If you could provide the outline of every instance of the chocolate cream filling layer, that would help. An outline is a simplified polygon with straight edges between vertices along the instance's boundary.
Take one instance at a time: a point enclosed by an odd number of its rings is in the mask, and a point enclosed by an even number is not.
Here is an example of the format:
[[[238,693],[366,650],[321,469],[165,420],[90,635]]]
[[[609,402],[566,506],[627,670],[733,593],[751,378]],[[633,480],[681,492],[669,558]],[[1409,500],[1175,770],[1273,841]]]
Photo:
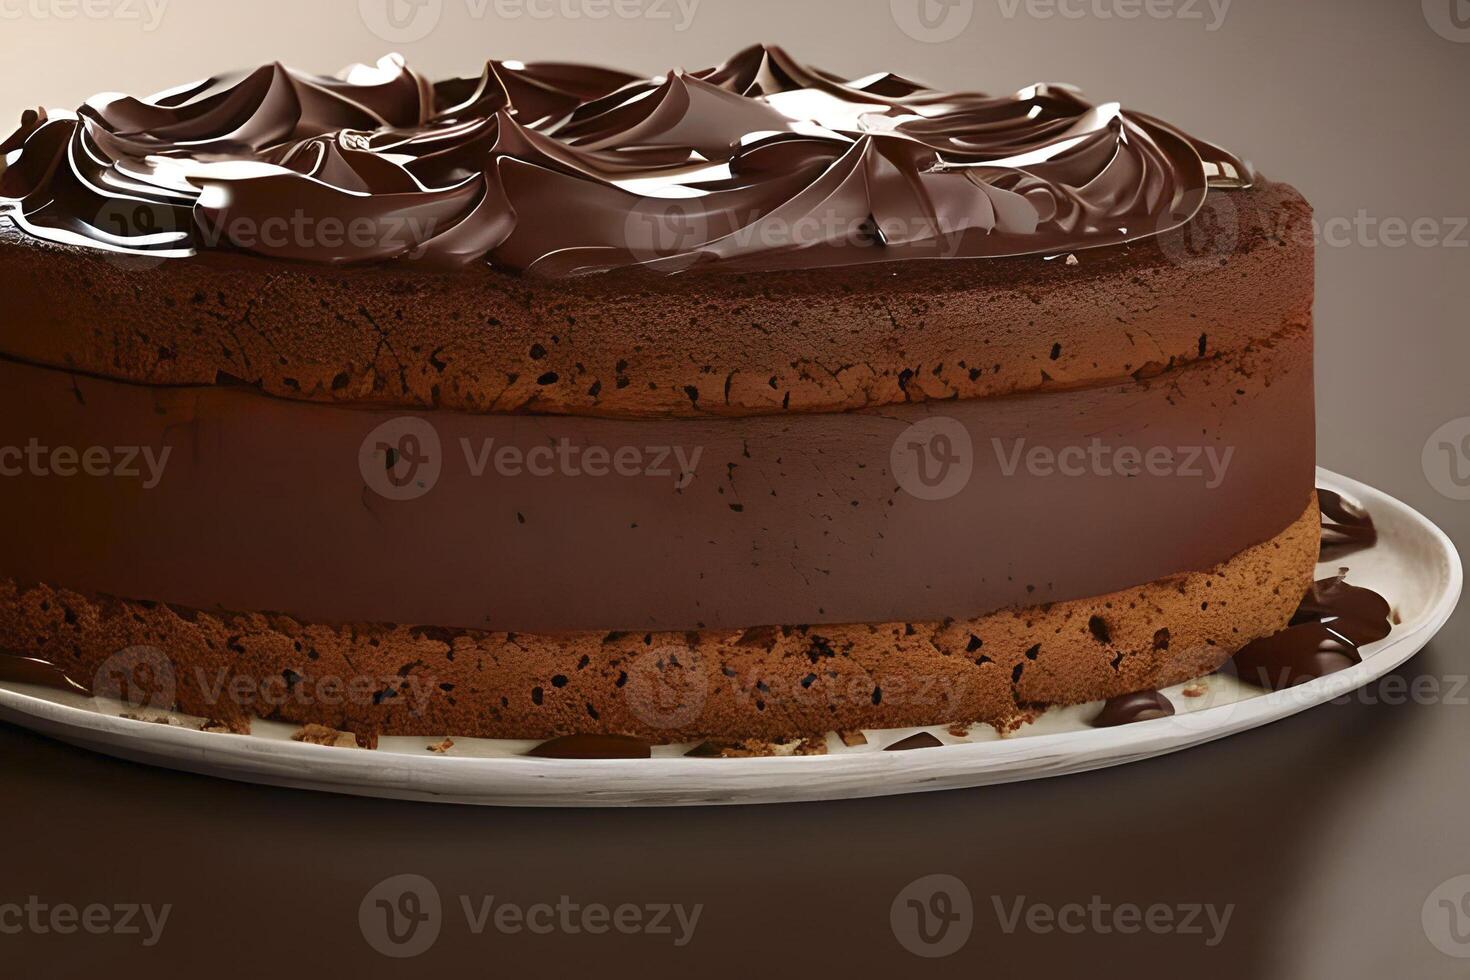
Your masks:
[[[273,611],[311,623],[389,622],[528,632],[745,628],[758,625],[930,621],[1098,595],[1216,564],[1279,533],[1299,516],[1315,485],[1311,332],[1300,329],[1236,354],[1123,385],[837,414],[721,419],[622,420],[428,411],[413,415],[275,400],[245,388],[137,386],[7,361],[0,362],[0,508],[25,518],[0,524],[0,573],[12,579],[195,608]]]

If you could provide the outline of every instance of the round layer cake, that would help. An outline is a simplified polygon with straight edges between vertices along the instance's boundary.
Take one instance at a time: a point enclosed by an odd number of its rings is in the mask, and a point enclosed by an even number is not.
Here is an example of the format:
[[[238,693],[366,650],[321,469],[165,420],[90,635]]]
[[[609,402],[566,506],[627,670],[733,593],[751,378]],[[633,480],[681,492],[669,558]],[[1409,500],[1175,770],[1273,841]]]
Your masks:
[[[328,80],[272,66],[135,99],[96,99],[72,113],[38,109],[5,144],[0,190],[0,505],[18,518],[0,527],[0,646],[92,686],[123,668],[132,694],[240,729],[257,715],[354,732],[525,738],[610,734],[657,741],[798,739],[861,728],[1018,723],[1043,706],[1103,699],[1196,678],[1287,623],[1312,579],[1320,534],[1315,496],[1310,209],[1297,193],[1158,120],[1048,85],[1001,98],[935,91],[891,74],[847,81],[758,47],[715,69],[644,78],[579,66],[491,62],[480,77],[429,83],[393,57]]]

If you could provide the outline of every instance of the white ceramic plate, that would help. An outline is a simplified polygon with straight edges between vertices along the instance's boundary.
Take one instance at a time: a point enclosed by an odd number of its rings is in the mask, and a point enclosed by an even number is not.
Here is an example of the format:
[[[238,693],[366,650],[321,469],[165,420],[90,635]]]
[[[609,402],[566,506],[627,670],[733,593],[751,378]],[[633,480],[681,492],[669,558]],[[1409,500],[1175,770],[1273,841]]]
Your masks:
[[[1317,484],[1364,504],[1380,531],[1376,547],[1350,556],[1350,582],[1377,590],[1391,601],[1399,621],[1389,638],[1364,648],[1362,664],[1292,689],[1266,693],[1222,674],[1166,691],[1178,712],[1174,717],[1097,730],[1086,725],[1099,705],[1053,709],[1006,738],[984,725],[959,739],[942,727],[929,729],[945,746],[906,752],[883,752],[883,747],[920,730],[869,731],[864,746],[847,747],[830,735],[828,755],[724,759],[684,759],[685,747],[658,747],[648,760],[542,760],[521,756],[534,742],[458,739],[446,755],[426,751],[437,739],[383,738],[376,752],[292,742],[295,726],[257,722],[251,736],[205,733],[181,718],[155,715],[170,725],[120,716],[122,704],[18,684],[0,684],[0,718],[79,746],[134,761],[242,781],[368,796],[470,804],[565,806],[688,805],[828,800],[960,788],[1080,772],[1153,757],[1260,726],[1344,695],[1391,671],[1417,653],[1447,621],[1462,591],[1462,566],[1453,545],[1437,527],[1406,505],[1368,486],[1320,469]]]

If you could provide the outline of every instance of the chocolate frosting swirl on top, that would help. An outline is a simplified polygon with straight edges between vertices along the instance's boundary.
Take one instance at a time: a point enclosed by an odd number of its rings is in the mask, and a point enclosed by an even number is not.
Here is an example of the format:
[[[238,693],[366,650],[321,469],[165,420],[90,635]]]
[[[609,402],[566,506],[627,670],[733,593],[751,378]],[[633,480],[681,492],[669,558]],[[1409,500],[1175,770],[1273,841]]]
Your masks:
[[[591,66],[490,61],[480,76],[430,83],[395,54],[326,79],[273,64],[176,88],[147,99],[99,95],[74,112],[31,110],[1,147],[0,212],[37,239],[172,258],[216,247],[320,264],[414,261],[434,269],[484,264],[503,270],[557,278],[635,266],[667,273],[705,267],[741,271],[826,267],[914,259],[1052,255],[1159,235],[1190,221],[1212,188],[1249,187],[1254,177],[1242,161],[1145,114],[1090,102],[1068,85],[1036,85],[1006,97],[938,91],[890,73],[850,80],[798,63],[778,47],[755,46],[713,69],[644,78]]]

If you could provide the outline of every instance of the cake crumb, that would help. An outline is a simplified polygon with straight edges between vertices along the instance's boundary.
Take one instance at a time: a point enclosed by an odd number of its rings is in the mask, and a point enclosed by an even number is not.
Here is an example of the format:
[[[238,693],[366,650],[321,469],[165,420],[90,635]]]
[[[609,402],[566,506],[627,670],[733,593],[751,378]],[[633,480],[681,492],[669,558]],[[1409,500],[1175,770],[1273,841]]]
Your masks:
[[[869,744],[866,736],[860,731],[841,731],[837,733],[838,737],[843,744],[849,747],[854,747]]]
[[[1017,714],[1005,719],[999,719],[991,724],[1002,738],[1009,738],[1013,736],[1023,727],[1034,722],[1041,714],[1040,710],[1028,707],[1023,709]]]
[[[689,757],[716,758],[757,758],[787,756],[810,756],[827,754],[826,739],[810,739],[800,738],[775,742],[753,739],[732,741],[716,740],[705,741],[685,754]]]
[[[968,738],[972,725],[965,723],[955,723],[948,726],[947,730],[950,735],[957,738]]]
[[[233,726],[225,722],[214,719],[205,719],[200,725],[199,730],[203,732],[223,734],[250,734],[249,722],[245,721],[244,731],[240,730],[238,726]]]
[[[787,742],[777,743],[771,746],[775,755],[807,756],[826,755],[828,750],[825,738],[805,738]]]
[[[1181,693],[1188,698],[1198,698],[1204,696],[1208,691],[1207,685],[1201,683],[1194,683],[1183,689]]]
[[[291,739],[294,741],[317,745],[340,747],[351,747],[358,742],[351,733],[343,732],[314,723],[305,726],[292,734]]]
[[[159,724],[170,726],[174,724],[173,720],[167,716],[153,717],[149,717],[133,713],[121,713],[119,717],[130,720]]]
[[[447,737],[440,742],[427,746],[427,751],[439,754],[445,754],[455,744],[452,738]]]

